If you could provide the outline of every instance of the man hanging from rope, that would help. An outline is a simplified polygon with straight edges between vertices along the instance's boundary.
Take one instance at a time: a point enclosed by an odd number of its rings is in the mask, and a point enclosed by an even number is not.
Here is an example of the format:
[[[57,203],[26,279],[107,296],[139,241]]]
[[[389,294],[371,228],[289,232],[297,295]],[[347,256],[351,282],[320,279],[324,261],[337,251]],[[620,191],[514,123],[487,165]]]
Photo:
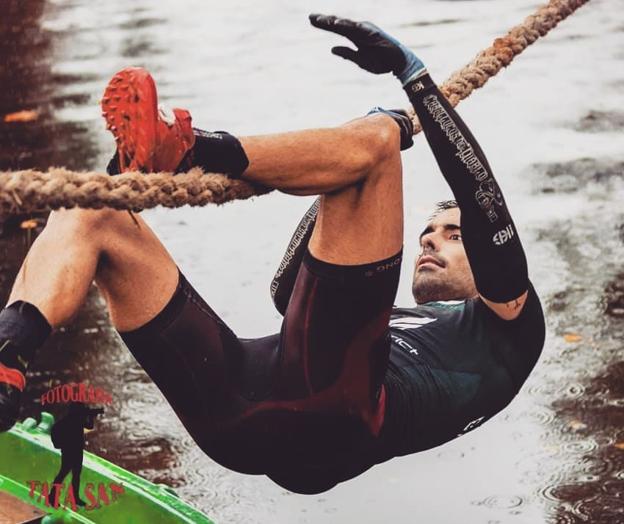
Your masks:
[[[413,285],[416,308],[393,308],[402,257],[403,213],[400,148],[411,146],[412,124],[404,114],[381,110],[334,128],[243,138],[193,129],[189,113],[178,109],[169,120],[157,109],[156,88],[148,73],[135,67],[118,73],[110,82],[102,102],[106,120],[117,141],[119,169],[185,170],[194,164],[296,195],[320,195],[297,229],[272,285],[275,304],[284,315],[281,333],[257,339],[239,339],[194,290],[142,218],[114,210],[65,210],[54,213],[29,253],[12,290],[8,307],[0,313],[0,421],[3,431],[11,427],[18,415],[26,368],[52,329],[67,323],[79,309],[94,279],[106,299],[112,321],[129,349],[163,393],[197,444],[212,458],[230,469],[251,474],[264,474],[290,490],[303,493],[322,492],[390,458],[435,447],[473,429],[503,409],[518,392],[539,357],[544,339],[544,319],[537,295],[529,281],[525,256],[515,227],[486,158],[467,127],[439,91],[415,54],[372,24],[312,14],[312,25],[348,37],[358,48],[335,47],[332,51],[373,73],[395,73],[412,103],[442,172],[457,200],[440,204],[420,236],[421,253],[416,262]]]

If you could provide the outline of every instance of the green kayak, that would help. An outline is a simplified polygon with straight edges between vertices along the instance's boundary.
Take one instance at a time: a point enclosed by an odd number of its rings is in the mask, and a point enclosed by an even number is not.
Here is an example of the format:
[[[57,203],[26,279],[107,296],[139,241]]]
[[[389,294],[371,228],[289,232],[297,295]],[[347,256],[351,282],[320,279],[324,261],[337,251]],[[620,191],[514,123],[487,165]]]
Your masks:
[[[43,484],[51,482],[60,466],[60,451],[53,447],[50,436],[55,417],[44,411],[39,424],[31,418],[15,425],[10,431],[0,434],[0,522],[40,523],[45,524],[61,523],[134,524],[213,524],[210,519],[181,500],[171,487],[152,483],[85,450],[81,478],[81,489],[90,489],[89,504],[84,508],[78,507],[75,512],[61,495],[58,509],[46,505],[45,496],[41,496]]]

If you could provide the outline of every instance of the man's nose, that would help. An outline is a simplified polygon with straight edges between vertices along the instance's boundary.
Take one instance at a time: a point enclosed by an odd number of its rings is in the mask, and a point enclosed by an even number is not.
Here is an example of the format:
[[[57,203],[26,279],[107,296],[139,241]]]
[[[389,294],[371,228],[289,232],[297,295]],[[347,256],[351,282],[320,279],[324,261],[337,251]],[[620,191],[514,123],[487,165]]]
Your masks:
[[[423,236],[421,240],[422,250],[423,254],[427,252],[429,252],[433,251],[433,252],[437,251],[438,247],[436,243],[432,234],[430,234]]]

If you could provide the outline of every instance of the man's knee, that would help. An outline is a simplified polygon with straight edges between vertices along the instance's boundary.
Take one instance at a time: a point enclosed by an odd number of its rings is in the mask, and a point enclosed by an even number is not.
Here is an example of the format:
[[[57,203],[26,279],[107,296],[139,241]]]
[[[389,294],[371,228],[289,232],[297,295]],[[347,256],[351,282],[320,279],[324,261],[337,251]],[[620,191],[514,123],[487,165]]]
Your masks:
[[[377,132],[374,134],[374,138],[367,146],[367,152],[366,161],[361,167],[363,175],[362,183],[374,183],[391,178],[400,178],[401,174],[400,143],[400,132],[399,128],[392,118],[382,114],[368,116],[367,118],[372,120]]]
[[[367,195],[374,195],[374,199],[383,198],[383,192],[390,188],[390,193],[395,193],[394,188],[401,183],[402,172],[400,150],[400,131],[398,126],[391,117],[381,114],[366,116],[368,133],[365,141],[360,144],[357,150],[345,153],[351,155],[351,164],[355,174],[351,178],[353,182],[334,191],[322,195],[332,200],[338,199],[350,202],[359,201],[365,204],[370,197]]]
[[[323,199],[346,202],[351,207],[358,205],[370,206],[373,199],[377,205],[388,201],[399,206],[399,198],[401,194],[402,180],[402,165],[399,145],[400,137],[397,124],[388,117],[382,117],[390,122],[380,122],[379,136],[377,136],[369,154],[369,161],[361,167],[362,176],[355,184],[347,186],[331,193],[323,195]]]
[[[75,208],[77,209],[64,209],[52,212],[48,220],[46,228],[60,241],[76,241],[86,244],[102,245],[103,238],[122,231],[131,219],[127,212],[107,208],[96,210]]]

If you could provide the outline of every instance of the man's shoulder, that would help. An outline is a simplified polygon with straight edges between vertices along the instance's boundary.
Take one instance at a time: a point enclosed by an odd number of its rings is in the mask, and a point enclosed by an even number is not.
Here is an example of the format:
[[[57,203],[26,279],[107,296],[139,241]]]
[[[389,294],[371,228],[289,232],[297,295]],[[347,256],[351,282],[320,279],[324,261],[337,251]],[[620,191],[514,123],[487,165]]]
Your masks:
[[[394,305],[392,309],[392,313],[398,312],[410,314],[418,314],[423,311],[428,310],[431,308],[452,309],[459,309],[467,303],[466,299],[461,300],[455,300],[433,301],[421,304],[417,304],[411,307],[402,307]]]
[[[393,307],[391,314],[390,327],[400,326],[405,328],[412,324],[416,327],[428,323],[432,319],[451,322],[457,322],[463,325],[475,327],[474,323],[483,324],[483,329],[488,329],[488,325],[492,329],[500,328],[504,331],[524,326],[534,329],[544,324],[544,316],[540,300],[533,285],[529,280],[527,301],[520,315],[515,320],[504,320],[499,317],[478,297],[460,300],[435,301],[417,305],[412,307]]]
[[[420,304],[410,308],[394,307],[391,313],[389,325],[391,329],[400,329],[404,330],[413,329],[417,329],[430,324],[433,325],[441,322],[446,324],[463,315],[466,304],[466,300],[454,300],[452,301],[442,301]]]
[[[434,301],[416,305],[408,308],[394,306],[391,313],[392,317],[400,316],[415,317],[441,316],[450,312],[460,312],[464,310],[469,301],[467,300],[449,300],[447,301]]]

